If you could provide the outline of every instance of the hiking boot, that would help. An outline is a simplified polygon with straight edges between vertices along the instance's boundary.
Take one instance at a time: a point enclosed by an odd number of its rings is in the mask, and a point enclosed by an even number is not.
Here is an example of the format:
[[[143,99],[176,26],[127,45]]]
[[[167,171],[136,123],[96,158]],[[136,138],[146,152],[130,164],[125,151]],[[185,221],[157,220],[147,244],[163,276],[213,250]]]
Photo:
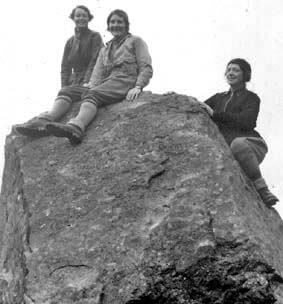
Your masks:
[[[262,200],[265,204],[267,207],[271,207],[275,205],[279,200],[274,194],[272,194],[268,188],[269,187],[265,187],[257,190]]]
[[[51,122],[46,125],[47,131],[48,129],[49,134],[53,135],[57,137],[64,137],[68,138],[71,144],[76,145],[81,143],[83,135],[83,131],[77,126],[73,124],[66,124]]]
[[[42,137],[50,135],[46,128],[46,124],[50,122],[51,121],[45,118],[41,118],[37,117],[28,122],[21,124],[15,126],[14,129],[20,134],[30,137]]]

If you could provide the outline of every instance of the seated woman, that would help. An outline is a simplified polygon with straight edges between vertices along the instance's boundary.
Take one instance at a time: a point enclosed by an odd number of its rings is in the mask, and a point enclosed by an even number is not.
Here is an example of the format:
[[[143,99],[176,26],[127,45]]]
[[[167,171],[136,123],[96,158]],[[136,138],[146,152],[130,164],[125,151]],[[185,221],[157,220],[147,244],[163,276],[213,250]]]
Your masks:
[[[97,62],[95,66],[88,86],[89,90],[84,94],[81,106],[78,115],[66,124],[52,122],[47,124],[47,130],[54,136],[68,138],[71,144],[79,144],[81,141],[86,128],[96,115],[98,107],[115,103],[120,102],[125,99],[131,101],[138,97],[142,90],[148,83],[153,74],[150,55],[146,43],[140,38],[129,33],[129,22],[127,14],[121,10],[115,10],[107,17],[107,26],[113,37],[100,52]]]
[[[99,33],[91,30],[88,27],[88,23],[92,20],[93,16],[87,7],[80,5],[71,10],[70,18],[75,22],[75,35],[68,39],[65,45],[61,67],[61,90],[60,90],[52,108],[50,111],[42,114],[28,122],[15,127],[16,131],[27,136],[36,137],[45,136],[49,134],[46,128],[46,123],[60,119],[69,109],[73,102],[81,100],[81,94],[87,90],[84,84],[88,83],[99,53],[104,44]]]
[[[230,61],[227,65],[225,74],[227,82],[230,86],[230,90],[226,92],[216,94],[201,104],[216,123],[224,137],[226,141],[230,146],[233,154],[235,158],[239,163],[246,175],[250,178],[263,201],[269,207],[275,205],[278,200],[276,196],[271,193],[267,186],[265,181],[262,176],[259,165],[263,160],[268,150],[265,141],[255,129],[260,105],[260,99],[256,94],[246,89],[246,82],[250,81],[251,77],[251,65],[244,59],[237,58]]]

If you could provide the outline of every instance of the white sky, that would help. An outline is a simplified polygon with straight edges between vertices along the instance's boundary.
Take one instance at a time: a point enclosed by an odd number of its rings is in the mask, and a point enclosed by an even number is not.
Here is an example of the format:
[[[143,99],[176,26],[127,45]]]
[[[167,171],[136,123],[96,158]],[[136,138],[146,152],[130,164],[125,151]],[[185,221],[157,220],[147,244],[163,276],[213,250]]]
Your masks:
[[[0,50],[1,83],[2,87],[0,119],[0,147],[4,146],[4,138],[10,131],[11,125],[23,122],[41,112],[48,110],[53,102],[60,85],[60,64],[64,45],[67,39],[73,34],[74,24],[68,17],[73,7],[79,4],[87,5],[95,16],[89,27],[100,32],[106,42],[110,37],[106,30],[106,18],[112,10],[118,8],[123,9],[128,13],[130,20],[130,29],[133,34],[140,36],[147,42],[153,59],[154,76],[147,89],[155,93],[161,93],[171,90],[196,97],[200,100],[204,100],[213,94],[227,89],[223,74],[226,64],[231,58],[240,57],[247,59],[252,64],[252,80],[248,87],[259,95],[262,102],[257,129],[268,143],[269,152],[261,167],[264,176],[273,192],[282,200],[277,209],[283,217],[283,164],[282,151],[283,107],[282,75],[283,69],[283,0],[177,0],[173,1],[161,0],[85,0],[81,1],[61,0],[56,2],[39,0],[8,0],[1,5],[0,33],[2,38]],[[1,156],[0,170],[3,166],[3,158]]]

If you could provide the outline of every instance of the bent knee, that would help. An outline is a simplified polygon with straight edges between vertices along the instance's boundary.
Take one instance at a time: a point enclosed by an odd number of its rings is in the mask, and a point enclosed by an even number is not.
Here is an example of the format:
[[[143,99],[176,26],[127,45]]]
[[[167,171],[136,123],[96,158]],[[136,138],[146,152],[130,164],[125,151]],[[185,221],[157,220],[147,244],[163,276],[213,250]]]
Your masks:
[[[67,96],[71,95],[71,92],[69,87],[62,87],[59,91],[57,95],[58,96]]]
[[[231,142],[230,147],[233,154],[236,157],[240,155],[245,154],[250,152],[250,148],[248,143],[246,139],[243,137],[237,137]]]
[[[84,99],[81,106],[91,109],[96,109],[97,107],[96,103],[92,100],[88,99],[85,100]]]

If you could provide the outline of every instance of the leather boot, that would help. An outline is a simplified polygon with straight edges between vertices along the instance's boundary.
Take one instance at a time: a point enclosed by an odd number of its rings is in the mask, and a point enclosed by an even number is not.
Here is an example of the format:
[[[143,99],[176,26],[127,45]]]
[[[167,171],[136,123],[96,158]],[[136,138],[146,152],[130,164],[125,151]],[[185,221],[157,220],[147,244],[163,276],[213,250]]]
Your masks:
[[[46,125],[46,127],[49,133],[50,134],[57,137],[64,137],[68,138],[71,144],[76,145],[81,143],[83,135],[83,130],[82,132],[81,128],[76,125],[70,123],[66,124],[51,122]]]
[[[262,200],[265,204],[267,207],[271,207],[275,205],[279,200],[274,194],[272,194],[268,188],[269,187],[265,187],[257,190]]]
[[[49,118],[37,117],[25,123],[17,125],[14,128],[17,132],[23,135],[30,137],[40,137],[47,136],[50,134],[49,133],[46,128],[46,124],[50,122]]]

